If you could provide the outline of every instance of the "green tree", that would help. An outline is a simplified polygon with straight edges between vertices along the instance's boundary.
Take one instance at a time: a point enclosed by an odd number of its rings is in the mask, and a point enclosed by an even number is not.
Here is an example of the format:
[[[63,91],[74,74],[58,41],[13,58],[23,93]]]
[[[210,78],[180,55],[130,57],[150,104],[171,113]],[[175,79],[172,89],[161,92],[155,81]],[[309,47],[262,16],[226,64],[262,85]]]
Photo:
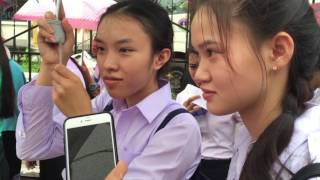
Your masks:
[[[186,0],[160,0],[160,5],[162,5],[169,13],[169,14],[173,13],[174,14],[181,13],[185,13],[187,10],[188,1]]]
[[[14,17],[13,16],[20,8],[27,0],[5,0],[5,3],[6,1],[8,5],[9,3],[8,7],[2,7],[1,5],[0,10],[1,19],[4,20],[10,20]]]

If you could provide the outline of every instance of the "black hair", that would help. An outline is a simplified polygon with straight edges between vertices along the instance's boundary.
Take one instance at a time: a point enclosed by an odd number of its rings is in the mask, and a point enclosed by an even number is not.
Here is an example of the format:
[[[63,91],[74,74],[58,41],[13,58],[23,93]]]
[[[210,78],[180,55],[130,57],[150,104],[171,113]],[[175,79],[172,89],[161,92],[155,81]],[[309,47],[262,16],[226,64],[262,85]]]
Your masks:
[[[14,87],[10,68],[9,61],[3,42],[2,38],[0,38],[0,66],[0,70],[2,74],[2,83],[0,91],[1,92],[0,101],[0,117],[3,118],[7,118],[13,116],[15,112],[15,103],[16,105],[15,98]]]
[[[278,179],[282,171],[293,173],[280,162],[279,156],[289,144],[293,133],[295,119],[305,111],[305,103],[313,97],[314,88],[309,84],[319,66],[320,42],[320,30],[315,18],[314,13],[307,0],[196,0],[192,2],[193,9],[192,16],[201,8],[207,10],[212,17],[216,19],[220,38],[225,52],[227,51],[232,19],[237,19],[249,27],[250,34],[254,36],[252,44],[258,55],[259,45],[265,40],[272,37],[280,32],[286,32],[294,39],[294,53],[290,64],[287,88],[284,96],[282,100],[282,112],[264,131],[259,137],[247,156],[240,178],[242,180],[248,180],[257,179],[261,180]],[[279,163],[282,168],[279,172],[274,172],[272,167],[275,163]],[[266,79],[266,67],[261,60],[261,56],[257,55],[262,69],[264,70],[264,76]]]
[[[105,13],[101,15],[99,25],[105,17],[115,14],[119,14],[128,16],[137,20],[143,26],[144,30],[149,36],[151,40],[153,52],[155,53],[159,52],[165,48],[170,49],[172,54],[173,44],[173,30],[171,22],[168,16],[167,11],[158,4],[150,0],[125,0],[111,6],[107,9]],[[158,76],[162,75],[167,68],[169,61],[158,71]]]
[[[186,62],[187,60],[186,65],[187,65],[186,70],[186,74],[185,72],[186,76],[185,74],[187,81],[187,83],[191,84],[195,86],[198,86],[195,82],[191,76],[189,69],[190,67],[190,56],[193,55],[193,50],[192,52],[191,48],[189,48],[186,55]],[[191,47],[191,45],[188,46]],[[198,67],[193,67],[196,68]]]

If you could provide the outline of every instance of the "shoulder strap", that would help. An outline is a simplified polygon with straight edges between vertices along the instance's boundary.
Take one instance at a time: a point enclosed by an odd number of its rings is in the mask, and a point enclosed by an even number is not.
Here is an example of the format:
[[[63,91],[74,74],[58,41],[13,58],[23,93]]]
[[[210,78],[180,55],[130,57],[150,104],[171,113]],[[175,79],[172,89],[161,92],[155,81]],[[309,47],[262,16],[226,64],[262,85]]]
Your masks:
[[[158,128],[155,132],[156,133],[167,125],[171,120],[172,119],[177,115],[183,113],[189,113],[186,109],[182,108],[178,108],[180,109],[177,109],[169,113],[162,122]]]
[[[320,163],[313,163],[315,164],[310,164],[302,168],[295,174],[294,175],[291,180],[306,180],[310,178],[316,177],[320,177]]]
[[[76,59],[72,58],[74,57],[69,57],[69,61],[70,59],[74,65],[75,63],[76,68],[77,67],[81,74],[84,80],[86,89],[88,89],[89,83],[86,79],[83,71],[79,64],[77,63]]]
[[[155,133],[156,133],[167,125],[171,120],[172,119],[177,115],[183,113],[189,113],[186,109],[182,108],[178,108],[180,109],[177,109],[169,113],[165,118],[157,129]],[[106,105],[103,111],[104,112],[110,112],[113,108],[113,106],[112,101]]]
[[[113,108],[113,106],[112,99],[105,107],[103,111],[104,112],[110,112]]]

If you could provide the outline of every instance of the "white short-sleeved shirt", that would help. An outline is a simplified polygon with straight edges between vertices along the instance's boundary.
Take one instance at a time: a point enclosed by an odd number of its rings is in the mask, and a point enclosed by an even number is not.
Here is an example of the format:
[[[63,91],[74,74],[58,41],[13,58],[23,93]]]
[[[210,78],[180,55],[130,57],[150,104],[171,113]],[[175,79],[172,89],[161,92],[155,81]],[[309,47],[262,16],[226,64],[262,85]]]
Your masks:
[[[279,157],[281,161],[292,173],[296,173],[300,169],[308,164],[313,163],[320,162],[320,111],[319,90],[317,90],[313,99],[307,103],[307,110],[300,116],[295,120],[295,125],[293,135],[289,144]],[[228,180],[238,180],[240,176],[246,157],[252,145],[252,140],[250,135],[247,129],[241,121],[236,128],[235,136],[235,140],[234,155],[231,162],[228,175]],[[283,170],[280,176],[283,179],[290,179],[291,175]],[[279,164],[274,164],[272,172],[279,172],[280,167]]]
[[[201,146],[201,158],[206,160],[215,159],[229,159],[233,156],[234,137],[235,127],[236,121],[232,118],[233,114],[221,116],[217,116],[207,112],[203,114],[199,115],[194,115],[199,125],[202,139]],[[188,99],[181,98],[179,93],[176,100],[178,103],[182,104]]]

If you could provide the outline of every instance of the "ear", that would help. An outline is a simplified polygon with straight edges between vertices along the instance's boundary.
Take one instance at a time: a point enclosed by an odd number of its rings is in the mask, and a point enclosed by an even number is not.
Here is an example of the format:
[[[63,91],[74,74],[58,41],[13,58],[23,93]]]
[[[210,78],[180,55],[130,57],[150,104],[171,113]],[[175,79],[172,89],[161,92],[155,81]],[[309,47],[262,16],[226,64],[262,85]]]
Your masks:
[[[269,42],[269,46],[270,52],[269,61],[267,62],[267,66],[268,70],[272,70],[274,71],[278,70],[285,69],[289,67],[294,51],[294,43],[293,39],[288,33],[284,32],[278,32]]]
[[[155,57],[153,65],[156,71],[157,70],[158,70],[165,64],[169,61],[171,54],[171,50],[169,48],[165,48],[163,49],[158,53],[157,54]]]

